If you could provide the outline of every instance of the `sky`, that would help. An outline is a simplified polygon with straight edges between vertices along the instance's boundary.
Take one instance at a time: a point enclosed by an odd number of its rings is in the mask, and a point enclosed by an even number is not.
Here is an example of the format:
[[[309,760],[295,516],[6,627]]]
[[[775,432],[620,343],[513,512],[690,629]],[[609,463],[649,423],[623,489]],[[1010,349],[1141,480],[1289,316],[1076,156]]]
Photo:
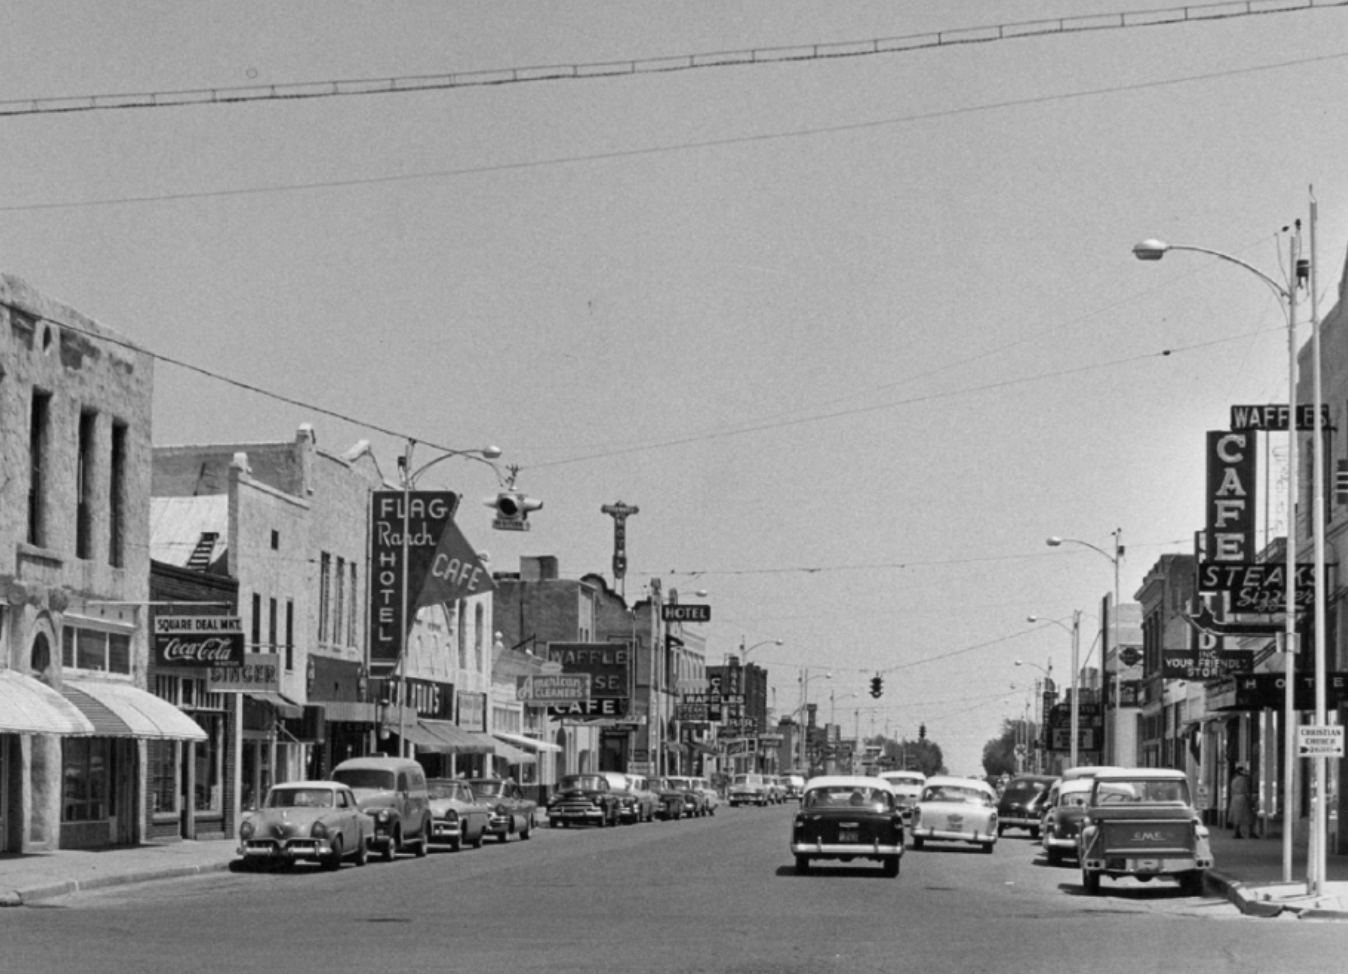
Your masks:
[[[1073,612],[1089,633],[1113,581],[1112,532],[1122,532],[1121,592],[1128,601],[1161,554],[1188,552],[1204,517],[1204,432],[1225,427],[1230,404],[1286,401],[1288,331],[1277,297],[1251,274],[1203,254],[1173,252],[1157,265],[1134,260],[1131,245],[1150,236],[1229,253],[1282,280],[1290,233],[1315,196],[1320,314],[1335,303],[1348,242],[1348,143],[1341,102],[1348,71],[1348,5],[1245,15],[1246,4],[1183,6],[1146,0],[744,0],[738,3],[584,2],[323,2],[22,0],[10,6],[0,38],[0,266],[157,354],[154,443],[284,440],[312,422],[321,448],[340,452],[366,438],[389,473],[410,437],[416,467],[449,451],[496,445],[524,491],[544,501],[528,533],[492,531],[484,500],[499,486],[487,466],[452,457],[426,470],[417,486],[465,493],[458,521],[495,570],[515,571],[523,555],[557,555],[563,576],[612,575],[613,523],[599,508],[621,501],[640,509],[627,523],[627,599],[640,599],[653,579],[711,607],[709,663],[744,644],[766,669],[779,712],[813,700],[848,733],[914,737],[923,723],[955,772],[978,772],[984,743],[1026,708],[1037,667],[1067,675]],[[113,103],[95,96],[154,94],[161,107],[52,111]],[[457,85],[306,98],[260,96],[404,88],[454,75]],[[1051,534],[1085,542],[1051,549]]]

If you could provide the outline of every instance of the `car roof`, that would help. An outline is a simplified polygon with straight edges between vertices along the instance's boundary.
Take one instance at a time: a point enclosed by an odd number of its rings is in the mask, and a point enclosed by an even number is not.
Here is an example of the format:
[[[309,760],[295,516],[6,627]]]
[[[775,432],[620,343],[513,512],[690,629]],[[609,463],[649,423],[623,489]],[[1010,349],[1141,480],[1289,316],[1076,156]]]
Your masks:
[[[1095,777],[1095,781],[1126,780],[1187,780],[1187,775],[1183,772],[1175,769],[1155,768],[1141,768],[1137,769],[1112,769],[1108,771],[1103,771]]]
[[[1019,781],[1044,782],[1052,783],[1058,780],[1060,776],[1054,775],[1044,775],[1022,774],[1013,776],[1009,779],[1008,784],[1009,785]]]
[[[329,780],[292,780],[273,784],[272,789],[341,789],[349,790],[349,786],[343,783]]]
[[[416,766],[419,770],[422,766],[415,760],[390,756],[368,756],[348,759],[338,764],[334,770],[339,770],[349,768],[374,768],[383,769],[409,767]]]
[[[1088,779],[1107,771],[1125,770],[1116,766],[1087,766],[1080,766],[1063,771],[1062,776],[1062,780],[1072,780],[1084,778]]]
[[[1064,794],[1089,791],[1093,785],[1094,778],[1079,778],[1059,782],[1059,794]]]
[[[845,775],[825,775],[809,779],[805,784],[806,790],[820,787],[839,788],[849,787],[854,788],[887,788],[888,783],[876,777]]]
[[[925,782],[926,787],[943,786],[954,786],[972,788],[985,792],[993,797],[997,797],[995,789],[985,781],[978,779],[955,776],[931,776]]]

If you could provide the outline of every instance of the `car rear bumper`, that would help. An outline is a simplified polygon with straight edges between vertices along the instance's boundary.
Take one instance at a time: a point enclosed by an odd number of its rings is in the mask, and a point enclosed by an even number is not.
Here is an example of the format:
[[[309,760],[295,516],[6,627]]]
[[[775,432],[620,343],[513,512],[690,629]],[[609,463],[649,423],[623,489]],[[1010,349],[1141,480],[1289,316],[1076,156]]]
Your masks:
[[[857,843],[842,844],[838,843],[810,842],[792,842],[790,847],[793,855],[805,855],[815,857],[827,857],[831,856],[842,857],[891,856],[902,857],[904,850],[903,844],[888,844],[876,842],[863,844]]]
[[[945,841],[980,842],[996,842],[996,837],[995,831],[986,833],[948,830],[928,829],[918,827],[911,830],[912,837],[926,840]]]
[[[1044,833],[1043,843],[1046,848],[1051,848],[1076,853],[1078,843],[1076,836],[1062,837],[1048,833]]]
[[[463,834],[462,823],[458,822],[451,823],[441,820],[433,820],[431,830],[432,841],[452,840],[461,839]]]
[[[1127,857],[1110,856],[1104,859],[1082,859],[1082,869],[1113,877],[1172,875],[1210,868],[1215,864],[1211,857],[1190,857],[1162,856],[1150,858],[1133,854]]]

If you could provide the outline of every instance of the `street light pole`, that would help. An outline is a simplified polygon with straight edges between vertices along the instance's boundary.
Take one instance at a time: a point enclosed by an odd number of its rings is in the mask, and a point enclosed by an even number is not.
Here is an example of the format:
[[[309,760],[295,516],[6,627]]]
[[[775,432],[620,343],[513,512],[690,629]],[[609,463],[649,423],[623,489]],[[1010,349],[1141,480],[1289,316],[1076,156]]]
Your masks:
[[[416,440],[409,438],[403,455],[397,459],[401,473],[403,501],[401,550],[402,626],[398,673],[399,734],[398,757],[408,757],[405,735],[406,723],[406,690],[408,649],[412,620],[410,616],[409,570],[410,556],[410,495],[417,479],[430,467],[446,459],[457,456],[480,461],[493,468],[500,482],[500,475],[491,460],[499,457],[502,451],[495,446],[460,451],[449,450],[413,471],[412,458]]]
[[[1296,799],[1296,714],[1294,693],[1296,662],[1296,603],[1295,599],[1296,543],[1298,480],[1296,394],[1297,359],[1296,352],[1296,303],[1294,289],[1300,279],[1299,233],[1300,220],[1296,224],[1298,232],[1291,235],[1289,243],[1289,267],[1293,276],[1292,288],[1286,287],[1255,267],[1231,255],[1199,246],[1170,244],[1154,239],[1144,241],[1134,246],[1133,253],[1139,260],[1156,261],[1173,249],[1203,253],[1234,264],[1252,273],[1276,293],[1285,313],[1288,337],[1288,439],[1287,518],[1284,647],[1284,744],[1285,752],[1283,816],[1283,882],[1292,882],[1293,860],[1292,837]],[[1317,839],[1323,847],[1323,834],[1312,835],[1313,844]],[[1312,886],[1318,887],[1320,876],[1311,875]],[[1313,403],[1314,412],[1319,413],[1319,401]]]

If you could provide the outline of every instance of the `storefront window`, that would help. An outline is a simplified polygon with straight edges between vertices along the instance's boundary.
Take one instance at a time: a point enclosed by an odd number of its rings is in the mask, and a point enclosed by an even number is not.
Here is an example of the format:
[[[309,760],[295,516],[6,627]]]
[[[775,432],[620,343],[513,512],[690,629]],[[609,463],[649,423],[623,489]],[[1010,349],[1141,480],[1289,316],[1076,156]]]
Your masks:
[[[146,743],[148,764],[147,783],[152,814],[172,814],[178,812],[178,790],[177,777],[178,749],[180,745],[175,741],[151,740]]]
[[[194,807],[197,812],[220,812],[223,808],[223,788],[224,722],[223,715],[215,713],[196,712],[191,715],[207,734],[207,741],[195,744],[195,784]]]
[[[63,787],[62,822],[98,821],[107,819],[109,791],[108,773],[110,740],[105,738],[68,738],[63,743]]]

